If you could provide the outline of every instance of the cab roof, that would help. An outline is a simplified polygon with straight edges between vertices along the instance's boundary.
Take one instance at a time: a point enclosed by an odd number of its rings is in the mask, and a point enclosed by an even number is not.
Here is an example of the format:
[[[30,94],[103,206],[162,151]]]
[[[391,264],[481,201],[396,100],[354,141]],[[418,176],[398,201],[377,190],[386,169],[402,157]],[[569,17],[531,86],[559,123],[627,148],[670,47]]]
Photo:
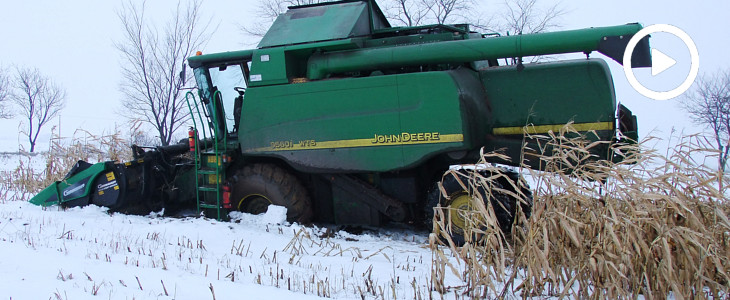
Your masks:
[[[365,36],[370,36],[373,32],[391,27],[384,15],[374,0],[344,0],[346,1],[328,2],[318,4],[289,7],[288,11],[278,16],[258,45],[258,48],[263,48],[333,40]]]

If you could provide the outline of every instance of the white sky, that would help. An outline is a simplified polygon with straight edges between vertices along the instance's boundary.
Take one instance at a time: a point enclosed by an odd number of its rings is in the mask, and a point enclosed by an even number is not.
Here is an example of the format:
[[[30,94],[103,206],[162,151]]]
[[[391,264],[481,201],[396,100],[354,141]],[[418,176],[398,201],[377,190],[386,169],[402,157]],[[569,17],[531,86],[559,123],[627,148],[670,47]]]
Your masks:
[[[112,43],[121,36],[120,24],[115,11],[120,7],[121,1],[78,0],[72,1],[27,0],[6,3],[0,13],[0,65],[8,67],[14,64],[37,67],[67,89],[67,106],[53,124],[61,124],[62,136],[70,136],[78,127],[96,134],[113,132],[115,126],[126,127],[123,119],[115,114],[122,96],[119,91],[120,56]],[[595,1],[563,0],[562,5],[568,10],[562,21],[562,29],[576,29],[595,26],[606,26],[637,22],[647,25],[662,23],[675,25],[688,33],[697,45],[700,55],[700,74],[715,72],[722,68],[730,68],[730,58],[725,54],[730,46],[730,34],[726,33],[730,25],[730,1],[719,0],[705,1],[667,1],[661,0],[639,1]],[[677,99],[662,101],[651,100],[635,92],[629,85],[620,65],[605,57],[609,62],[615,82],[617,99],[638,114],[641,138],[650,133],[660,137],[668,136],[672,128],[688,133],[700,131],[677,106]],[[253,47],[250,40],[237,28],[241,24],[249,24],[253,18],[257,0],[234,1],[208,0],[203,3],[204,12],[213,17],[218,28],[209,44],[202,51],[206,53],[236,50]],[[651,87],[670,89],[674,83],[683,81],[689,67],[689,53],[677,39],[667,34],[655,34],[651,40],[652,46],[674,58],[679,63],[652,80],[648,69],[636,71],[639,80]],[[19,118],[15,120],[0,120],[0,151],[17,151],[18,140],[28,147],[25,139],[18,134]],[[148,1],[148,15],[158,15],[165,20],[178,1]],[[500,9],[502,0],[477,1],[484,11],[494,11]],[[51,127],[44,129],[38,143],[47,143]],[[592,57],[603,57],[597,53]]]

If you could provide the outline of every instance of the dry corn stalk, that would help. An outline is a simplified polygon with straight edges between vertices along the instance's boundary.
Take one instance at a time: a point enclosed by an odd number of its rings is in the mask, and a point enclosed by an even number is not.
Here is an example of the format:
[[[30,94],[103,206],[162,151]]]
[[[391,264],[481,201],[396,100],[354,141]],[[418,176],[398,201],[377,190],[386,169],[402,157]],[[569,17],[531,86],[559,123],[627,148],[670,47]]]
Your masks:
[[[42,154],[45,161],[45,167],[33,166],[32,155],[19,155],[18,166],[13,170],[3,175],[3,185],[14,189],[17,195],[22,195],[17,199],[28,199],[55,181],[63,179],[69,169],[81,159],[92,163],[111,160],[116,161],[126,161],[132,159],[131,151],[128,142],[123,139],[119,131],[106,135],[97,136],[83,130],[77,130],[72,138],[63,138],[54,133],[51,139],[51,146],[49,150]]]
[[[463,213],[469,218],[467,231],[479,233],[463,247],[457,248],[448,238],[432,239],[432,249],[442,252],[440,244],[446,244],[457,258],[453,260],[442,254],[435,256],[434,265],[446,265],[459,270],[454,272],[464,283],[463,294],[473,298],[518,294],[524,297],[540,295],[580,298],[634,298],[640,295],[650,299],[663,298],[670,294],[679,299],[689,298],[726,297],[730,294],[730,206],[727,200],[727,179],[692,158],[717,154],[700,136],[685,137],[672,153],[663,156],[652,150],[622,146],[615,150],[625,156],[623,162],[594,161],[587,150],[598,145],[578,137],[570,126],[566,126],[560,133],[528,137],[540,140],[539,157],[547,173],[525,168],[535,182],[532,216],[528,221],[520,211],[509,239],[484,228],[494,228],[493,208],[478,195],[474,195],[473,211]],[[436,208],[435,227],[442,235],[448,231],[448,208]],[[473,171],[463,170],[469,179],[464,185],[482,185],[488,192],[490,180]],[[485,154],[481,163],[494,160],[493,154]],[[445,272],[436,272],[433,276],[446,276]],[[444,278],[434,278],[435,281],[444,282]]]

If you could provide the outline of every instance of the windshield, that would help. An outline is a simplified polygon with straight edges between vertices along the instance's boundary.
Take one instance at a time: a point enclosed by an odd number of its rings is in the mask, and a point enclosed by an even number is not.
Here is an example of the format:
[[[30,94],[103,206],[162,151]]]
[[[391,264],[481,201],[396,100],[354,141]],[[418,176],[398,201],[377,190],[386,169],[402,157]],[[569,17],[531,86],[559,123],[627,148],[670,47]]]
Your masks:
[[[233,88],[245,88],[246,86],[242,69],[240,65],[229,65],[223,69],[219,67],[214,67],[209,69],[210,76],[213,87],[217,89],[220,93],[222,98],[228,132],[232,131],[235,123],[234,108],[234,101],[240,94]]]

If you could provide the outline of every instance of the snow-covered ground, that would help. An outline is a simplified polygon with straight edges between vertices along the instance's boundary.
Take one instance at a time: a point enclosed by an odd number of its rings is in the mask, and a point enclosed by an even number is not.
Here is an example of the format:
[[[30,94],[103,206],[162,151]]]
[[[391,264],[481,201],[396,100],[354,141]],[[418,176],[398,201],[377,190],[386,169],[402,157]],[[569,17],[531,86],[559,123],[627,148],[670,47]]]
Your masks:
[[[428,232],[395,225],[390,228],[370,229],[355,228],[355,234],[338,227],[322,224],[306,227],[285,222],[286,210],[282,207],[271,207],[265,215],[234,213],[232,222],[224,222],[203,218],[180,218],[162,217],[158,214],[139,216],[110,213],[104,208],[93,206],[63,210],[59,207],[42,208],[26,202],[34,194],[18,192],[18,187],[9,184],[11,175],[17,177],[19,165],[38,170],[46,168],[46,154],[32,155],[7,152],[0,154],[0,299],[186,299],[306,299],[325,298],[348,299],[402,299],[463,298],[460,291],[445,295],[430,291],[433,255],[428,245]],[[464,283],[449,271],[444,282],[446,287],[463,287]]]
[[[443,285],[451,292],[443,295],[431,290],[434,255],[428,245],[428,233],[404,225],[375,229],[354,228],[357,233],[348,232],[339,227],[322,224],[307,227],[286,222],[286,210],[282,207],[271,207],[265,215],[234,213],[232,222],[224,222],[203,218],[180,218],[162,217],[158,214],[139,216],[110,213],[104,208],[93,206],[63,210],[59,207],[42,208],[26,202],[34,194],[18,192],[18,187],[7,184],[11,175],[18,176],[16,168],[20,165],[42,171],[46,166],[46,156],[0,152],[0,299],[149,299],[315,299],[324,298],[347,299],[466,299],[464,292],[465,284],[456,274],[463,272],[464,264],[451,257],[456,269],[447,268]],[[444,253],[450,255],[449,248],[443,248]],[[503,284],[494,283],[499,290]]]
[[[0,299],[201,299],[306,299],[317,298],[360,299],[364,298],[400,299],[429,298],[432,255],[427,242],[428,232],[405,228],[367,230],[353,234],[335,227],[305,226],[285,223],[285,208],[273,206],[266,214],[257,216],[235,212],[231,223],[202,218],[169,218],[156,215],[138,216],[110,213],[104,208],[92,206],[64,210],[58,207],[42,208],[28,203],[29,194],[22,195],[13,191],[16,187],[8,186],[10,173],[20,164],[42,171],[46,163],[43,155],[29,156],[3,152],[0,156],[0,218]],[[452,285],[462,285],[456,279]]]
[[[394,229],[368,232],[356,235],[341,231],[332,232],[320,227],[305,227],[285,223],[285,209],[276,206],[264,215],[237,214],[235,222],[222,222],[200,218],[164,218],[156,216],[134,216],[108,213],[102,208],[94,206],[64,210],[57,208],[43,209],[23,201],[0,201],[0,299],[125,299],[313,299],[323,297],[346,299],[376,298],[393,299],[427,299],[431,268],[431,253],[427,246],[426,233]]]

